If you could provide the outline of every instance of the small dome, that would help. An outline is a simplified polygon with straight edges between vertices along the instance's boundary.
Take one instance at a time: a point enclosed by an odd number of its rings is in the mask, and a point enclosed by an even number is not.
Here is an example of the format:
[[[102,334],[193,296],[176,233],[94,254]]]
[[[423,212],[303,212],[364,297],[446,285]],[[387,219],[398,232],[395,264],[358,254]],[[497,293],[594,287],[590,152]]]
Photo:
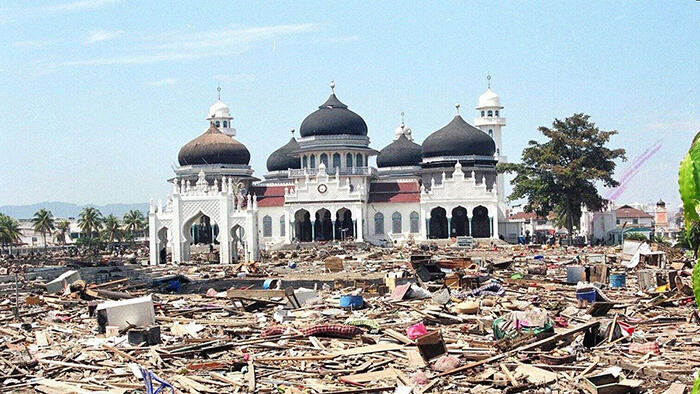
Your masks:
[[[487,156],[493,156],[496,150],[495,144],[492,138],[482,131],[468,124],[460,115],[456,115],[452,121],[442,128],[428,136],[423,143],[422,148],[422,157],[428,157],[451,156],[466,156],[470,155]]]
[[[289,141],[289,142],[275,151],[268,157],[267,164],[267,170],[271,172],[274,171],[284,171],[288,169],[301,169],[301,160],[293,152],[300,148],[294,136]]]
[[[494,92],[489,88],[480,96],[479,96],[477,109],[486,108],[504,108],[500,104],[500,100],[499,95]]]
[[[217,100],[209,109],[207,119],[216,118],[230,118],[230,111],[228,106],[220,100]]]
[[[365,122],[359,115],[348,109],[348,107],[337,99],[333,92],[326,102],[304,119],[300,127],[300,133],[301,137],[317,136],[324,135],[338,135],[342,134],[363,136],[367,136],[367,126]]]
[[[204,133],[186,144],[179,150],[178,160],[180,165],[204,165],[219,164],[248,165],[250,158],[250,154],[247,148],[241,143],[231,137],[224,134],[217,128],[213,124]]]
[[[404,123],[402,123],[395,129],[394,134],[394,140],[398,140],[401,135],[405,136],[409,141],[413,141],[412,132],[411,128],[407,127]]]
[[[381,150],[376,159],[377,167],[392,167],[415,166],[419,165],[421,161],[421,146],[409,140],[405,134],[401,134],[396,140]]]

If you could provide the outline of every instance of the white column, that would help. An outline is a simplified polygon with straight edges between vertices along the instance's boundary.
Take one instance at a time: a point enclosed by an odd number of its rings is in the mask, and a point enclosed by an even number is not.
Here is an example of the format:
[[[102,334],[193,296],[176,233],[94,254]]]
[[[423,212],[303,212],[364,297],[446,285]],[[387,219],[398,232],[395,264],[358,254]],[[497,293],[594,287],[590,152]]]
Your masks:
[[[364,233],[363,229],[364,227],[363,223],[364,223],[362,210],[361,208],[357,210],[356,209],[354,213],[353,211],[353,216],[357,218],[357,230],[356,239],[359,243],[364,241]]]
[[[427,216],[425,208],[421,207],[419,220],[420,232],[421,237],[425,240],[428,238],[427,231],[427,222],[429,219]]]
[[[230,232],[231,224],[230,218],[231,214],[231,200],[228,195],[224,194],[218,199],[220,207],[220,213],[219,236],[218,234],[220,263],[223,264],[229,264],[232,262],[231,253],[231,236]]]
[[[172,235],[172,261],[174,262],[181,263],[184,258],[188,258],[184,254],[188,254],[184,244],[183,246],[182,231],[183,231],[182,226],[183,225],[181,215],[180,198],[175,195],[172,201],[173,213],[172,227],[171,231]],[[186,238],[184,242],[187,242]]]
[[[290,214],[289,209],[285,209],[284,212],[284,222],[286,227],[285,236],[285,243],[290,244],[292,239],[292,227],[290,220]]]
[[[158,246],[157,231],[157,221],[155,212],[149,212],[149,259],[150,265],[157,265],[160,254]],[[159,263],[165,263],[164,261]]]

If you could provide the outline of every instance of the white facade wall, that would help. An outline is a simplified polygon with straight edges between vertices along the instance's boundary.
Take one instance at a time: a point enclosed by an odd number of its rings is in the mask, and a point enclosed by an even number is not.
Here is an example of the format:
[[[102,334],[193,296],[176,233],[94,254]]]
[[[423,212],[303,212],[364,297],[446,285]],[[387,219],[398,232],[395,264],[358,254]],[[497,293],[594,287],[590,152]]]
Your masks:
[[[367,226],[367,238],[376,242],[380,242],[383,240],[399,243],[404,243],[412,238],[416,241],[425,240],[425,234],[421,232],[421,222],[425,219],[420,216],[420,203],[416,202],[414,203],[371,203],[367,205],[367,216],[366,220]],[[410,217],[413,212],[419,214],[417,232],[411,234],[410,221]],[[399,213],[401,217],[401,232],[395,233],[393,230],[393,217],[394,213]],[[375,225],[375,215],[380,212],[383,216],[383,229],[382,233],[377,233]]]

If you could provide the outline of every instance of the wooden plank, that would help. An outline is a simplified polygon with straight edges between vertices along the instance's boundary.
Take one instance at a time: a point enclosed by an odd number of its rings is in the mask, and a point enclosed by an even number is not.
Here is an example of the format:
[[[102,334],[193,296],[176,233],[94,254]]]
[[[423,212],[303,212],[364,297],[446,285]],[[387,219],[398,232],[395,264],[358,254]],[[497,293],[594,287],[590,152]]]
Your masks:
[[[363,354],[383,352],[395,351],[403,349],[402,345],[387,343],[381,343],[377,344],[360,347],[350,348],[337,352],[337,355],[344,356],[349,356]]]
[[[502,363],[501,362],[500,367],[502,371],[513,387],[517,387],[518,383],[506,365],[507,364]]]
[[[285,290],[270,290],[252,289],[248,290],[236,289],[230,289],[226,291],[226,293],[228,298],[253,298],[258,299],[281,298],[282,300],[286,300],[286,294]]]

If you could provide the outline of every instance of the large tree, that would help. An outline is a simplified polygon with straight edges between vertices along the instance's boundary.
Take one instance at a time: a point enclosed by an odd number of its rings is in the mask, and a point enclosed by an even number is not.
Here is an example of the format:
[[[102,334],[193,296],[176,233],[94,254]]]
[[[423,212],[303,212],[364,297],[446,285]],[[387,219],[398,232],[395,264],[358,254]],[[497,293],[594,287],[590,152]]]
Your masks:
[[[56,232],[56,236],[60,241],[62,245],[66,245],[66,235],[69,233],[70,229],[70,222],[66,220],[60,220],[55,223]]]
[[[114,240],[121,237],[121,225],[118,218],[111,214],[104,219],[103,226],[104,224],[103,235],[105,240],[109,242],[112,249],[114,249]]]
[[[99,233],[99,231],[102,227],[104,219],[100,211],[95,208],[91,207],[86,207],[81,211],[78,222],[78,226],[80,227],[82,233],[86,235],[87,238],[92,239],[95,233]]]
[[[47,240],[46,235],[54,230],[55,226],[55,222],[52,212],[43,208],[35,213],[31,221],[35,232],[39,232],[42,236],[45,250],[47,247]]]
[[[0,246],[10,245],[10,254],[11,252],[11,245],[20,242],[21,232],[20,225],[16,220],[9,216],[0,213]]]
[[[590,210],[600,210],[606,202],[598,191],[597,186],[616,187],[618,183],[613,177],[617,159],[626,160],[625,149],[611,149],[606,146],[610,139],[618,132],[601,130],[590,120],[588,115],[577,113],[563,120],[555,119],[551,127],[539,127],[539,131],[548,139],[545,143],[531,140],[523,151],[521,163],[506,163],[498,165],[499,171],[516,174],[512,182],[513,190],[509,200],[528,199],[524,210],[544,216],[553,211],[572,235],[574,225],[579,222],[583,205]]]
[[[136,234],[144,229],[147,223],[144,214],[139,210],[131,210],[124,214],[122,221],[127,237],[133,241],[136,236]]]

